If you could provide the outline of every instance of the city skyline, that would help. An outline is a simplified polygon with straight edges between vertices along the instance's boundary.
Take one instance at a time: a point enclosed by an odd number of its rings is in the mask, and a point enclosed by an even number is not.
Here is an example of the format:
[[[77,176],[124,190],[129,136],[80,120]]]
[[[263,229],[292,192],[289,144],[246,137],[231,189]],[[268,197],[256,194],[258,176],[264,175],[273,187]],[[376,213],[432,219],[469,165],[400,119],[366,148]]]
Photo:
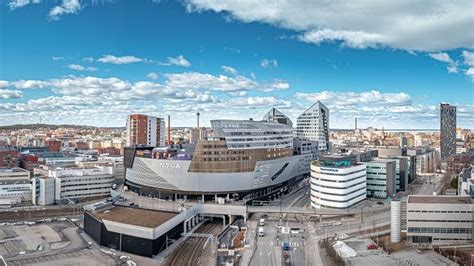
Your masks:
[[[275,106],[293,121],[307,108],[319,100],[329,108],[331,115],[330,128],[354,128],[354,118],[358,117],[359,128],[369,127],[407,129],[422,128],[439,129],[439,102],[448,102],[457,107],[457,126],[470,129],[474,123],[473,85],[474,69],[473,36],[465,34],[474,21],[467,7],[474,5],[470,1],[454,6],[441,1],[427,10],[422,2],[415,6],[402,2],[371,6],[373,13],[361,18],[364,14],[342,4],[317,5],[294,3],[292,10],[283,4],[274,5],[271,10],[257,2],[250,8],[241,3],[204,1],[165,2],[155,1],[126,2],[68,1],[6,1],[1,3],[2,23],[0,77],[0,125],[27,123],[75,124],[124,127],[127,115],[135,113],[164,117],[171,114],[173,126],[191,126],[195,124],[195,113],[200,111],[204,127],[213,119],[258,119]],[[317,9],[332,14],[339,10],[352,14],[337,22],[322,15]],[[391,22],[399,28],[367,25],[375,21]],[[404,18],[412,19],[411,28],[405,26]],[[304,9],[314,13],[310,18],[304,16]],[[429,20],[436,15],[440,21]]]

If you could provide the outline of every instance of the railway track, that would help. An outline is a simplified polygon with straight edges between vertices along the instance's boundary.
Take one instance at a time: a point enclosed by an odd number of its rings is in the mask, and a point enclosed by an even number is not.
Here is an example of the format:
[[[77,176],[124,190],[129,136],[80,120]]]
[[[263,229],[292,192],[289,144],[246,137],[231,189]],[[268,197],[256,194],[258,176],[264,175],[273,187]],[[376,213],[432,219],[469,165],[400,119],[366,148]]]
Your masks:
[[[182,265],[194,266],[199,264],[199,259],[203,250],[203,246],[207,239],[203,237],[194,237],[190,236],[179,246],[176,249],[167,259],[165,265],[169,266]],[[200,233],[217,235],[220,228],[221,223],[216,221],[209,221],[200,226],[194,233]]]

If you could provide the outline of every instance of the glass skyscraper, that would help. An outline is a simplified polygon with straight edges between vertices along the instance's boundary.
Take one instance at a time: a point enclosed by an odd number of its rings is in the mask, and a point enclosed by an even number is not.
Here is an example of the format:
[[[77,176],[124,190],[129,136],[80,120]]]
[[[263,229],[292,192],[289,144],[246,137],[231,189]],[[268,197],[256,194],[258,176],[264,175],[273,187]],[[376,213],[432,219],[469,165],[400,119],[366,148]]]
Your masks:
[[[441,159],[445,159],[456,154],[456,107],[451,105],[442,103],[440,106],[440,143]]]

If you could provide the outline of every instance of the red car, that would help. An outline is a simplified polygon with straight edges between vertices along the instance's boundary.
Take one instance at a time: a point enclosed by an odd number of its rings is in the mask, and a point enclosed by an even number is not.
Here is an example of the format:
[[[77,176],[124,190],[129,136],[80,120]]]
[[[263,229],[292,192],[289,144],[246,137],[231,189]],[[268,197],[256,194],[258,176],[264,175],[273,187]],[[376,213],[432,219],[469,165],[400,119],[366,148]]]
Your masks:
[[[371,243],[367,245],[367,248],[368,250],[377,249],[377,245],[375,243]]]
[[[289,253],[287,251],[283,252],[283,254],[284,258],[288,258],[289,257]]]

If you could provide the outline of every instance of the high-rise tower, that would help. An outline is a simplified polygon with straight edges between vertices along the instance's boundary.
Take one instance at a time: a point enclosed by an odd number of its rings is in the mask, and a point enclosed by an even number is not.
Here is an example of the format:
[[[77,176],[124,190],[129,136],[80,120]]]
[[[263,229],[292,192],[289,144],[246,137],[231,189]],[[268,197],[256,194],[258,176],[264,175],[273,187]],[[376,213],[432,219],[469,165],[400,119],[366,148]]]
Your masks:
[[[165,146],[165,122],[163,118],[156,117],[139,114],[133,114],[128,116],[127,123],[127,128],[128,146]]]
[[[303,139],[318,142],[318,150],[323,151],[327,151],[329,148],[329,109],[323,104],[319,101],[318,101],[301,114],[297,119],[297,139]]]
[[[448,104],[440,103],[440,140],[441,160],[447,159],[447,158],[456,154],[456,107]]]

